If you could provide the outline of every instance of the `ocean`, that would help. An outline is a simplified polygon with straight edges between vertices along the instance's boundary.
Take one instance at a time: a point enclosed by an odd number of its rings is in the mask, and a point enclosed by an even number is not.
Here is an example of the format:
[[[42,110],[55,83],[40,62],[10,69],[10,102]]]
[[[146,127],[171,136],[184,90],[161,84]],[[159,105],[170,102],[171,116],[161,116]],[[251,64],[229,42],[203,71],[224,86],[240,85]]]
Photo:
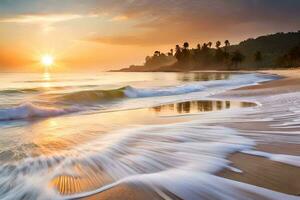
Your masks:
[[[228,196],[232,195],[240,200],[243,195],[232,189],[237,184],[212,175],[223,168],[228,168],[230,164],[226,158],[230,153],[250,150],[254,144],[252,140],[239,134],[235,130],[209,123],[211,119],[211,113],[215,113],[214,120],[228,116],[230,112],[238,112],[259,106],[259,102],[249,101],[243,102],[212,98],[216,95],[234,89],[276,79],[276,76],[253,73],[202,72],[177,73],[104,73],[55,73],[51,74],[25,73],[0,73],[0,102],[0,199],[70,199],[82,197],[103,191],[120,183],[136,183],[162,189],[159,193],[164,196],[166,190],[184,199],[195,199],[201,191],[222,199],[226,189]]]

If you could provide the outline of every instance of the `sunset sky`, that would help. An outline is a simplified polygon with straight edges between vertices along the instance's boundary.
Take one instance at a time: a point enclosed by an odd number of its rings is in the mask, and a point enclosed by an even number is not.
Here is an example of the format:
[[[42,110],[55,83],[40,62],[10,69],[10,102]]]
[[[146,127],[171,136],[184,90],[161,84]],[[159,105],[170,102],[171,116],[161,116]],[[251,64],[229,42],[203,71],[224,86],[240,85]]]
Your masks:
[[[300,29],[300,0],[295,0],[0,0],[0,70],[5,71],[35,71],[39,69],[41,57],[46,54],[54,55],[56,66],[59,71],[90,69],[104,70],[125,67],[130,64],[142,64],[146,55],[150,55],[155,50],[167,51],[175,45],[188,41],[193,45],[207,41],[212,41],[229,39],[232,43],[236,43],[244,39],[270,33],[279,32],[296,31]]]

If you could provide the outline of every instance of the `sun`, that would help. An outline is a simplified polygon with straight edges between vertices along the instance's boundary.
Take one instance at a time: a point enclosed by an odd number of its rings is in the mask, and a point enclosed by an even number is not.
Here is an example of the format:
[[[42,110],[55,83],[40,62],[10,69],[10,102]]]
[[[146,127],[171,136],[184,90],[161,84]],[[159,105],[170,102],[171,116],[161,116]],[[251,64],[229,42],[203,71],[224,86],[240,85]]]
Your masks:
[[[52,55],[46,54],[47,55],[43,55],[41,59],[41,63],[46,67],[49,67],[53,65],[54,63],[54,59]]]

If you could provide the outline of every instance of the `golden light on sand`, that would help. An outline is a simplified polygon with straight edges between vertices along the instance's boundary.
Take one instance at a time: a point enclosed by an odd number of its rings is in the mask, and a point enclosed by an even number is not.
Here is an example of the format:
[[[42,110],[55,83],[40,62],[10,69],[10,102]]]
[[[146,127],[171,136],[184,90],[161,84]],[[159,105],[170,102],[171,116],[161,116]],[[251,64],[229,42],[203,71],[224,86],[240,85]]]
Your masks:
[[[41,59],[41,63],[46,67],[49,67],[53,65],[54,64],[54,60],[53,56],[52,56],[48,54],[44,55],[43,55]]]

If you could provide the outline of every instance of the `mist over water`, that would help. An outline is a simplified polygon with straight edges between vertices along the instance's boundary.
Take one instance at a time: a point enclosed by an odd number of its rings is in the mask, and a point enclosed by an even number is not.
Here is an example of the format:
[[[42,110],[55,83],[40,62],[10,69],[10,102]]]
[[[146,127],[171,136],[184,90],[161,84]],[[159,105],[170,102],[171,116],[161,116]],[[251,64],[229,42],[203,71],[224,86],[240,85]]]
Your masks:
[[[195,199],[199,191],[206,191],[207,197],[223,199],[224,188],[228,189],[228,196],[232,195],[240,199],[249,191],[258,189],[246,186],[239,186],[235,183],[218,178],[213,175],[216,171],[231,166],[226,157],[231,153],[238,151],[249,151],[256,144],[253,140],[243,136],[235,130],[211,124],[221,119],[225,121],[240,113],[252,110],[258,106],[254,101],[232,101],[211,99],[210,96],[228,90],[277,78],[269,75],[232,73],[103,73],[94,75],[88,74],[56,74],[44,76],[39,74],[0,74],[3,83],[0,87],[0,127],[1,131],[0,144],[0,199],[64,199],[81,197],[101,191],[120,183],[138,183],[163,188],[184,199]],[[266,197],[273,197],[275,193],[257,190],[261,193],[266,192]],[[213,186],[210,180],[218,182],[219,186]]]

